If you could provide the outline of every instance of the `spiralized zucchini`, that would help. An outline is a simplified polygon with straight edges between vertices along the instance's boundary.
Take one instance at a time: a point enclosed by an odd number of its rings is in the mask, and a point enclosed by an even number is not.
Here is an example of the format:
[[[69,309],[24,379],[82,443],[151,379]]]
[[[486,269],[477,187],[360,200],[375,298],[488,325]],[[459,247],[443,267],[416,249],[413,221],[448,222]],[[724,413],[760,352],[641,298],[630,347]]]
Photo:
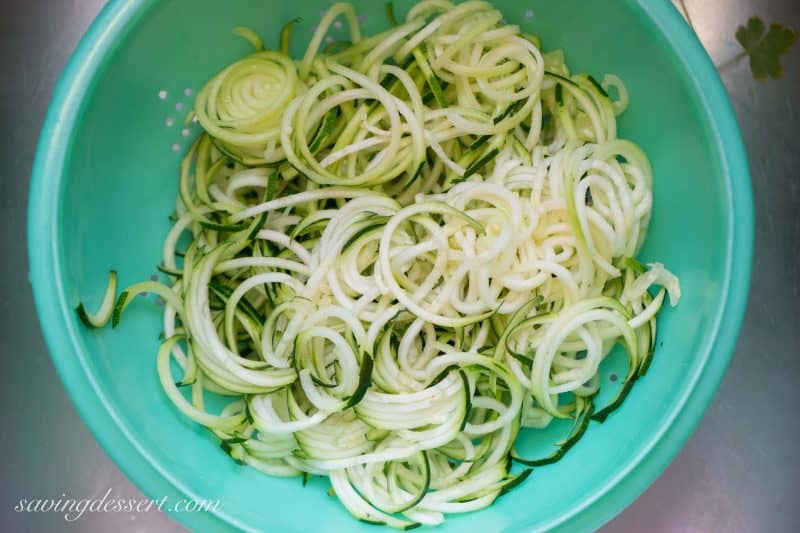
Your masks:
[[[652,209],[652,174],[646,155],[633,143],[617,137],[616,117],[629,103],[620,78],[608,74],[602,85],[587,74],[571,74],[560,51],[541,54],[538,38],[523,34],[487,2],[430,0],[418,3],[388,31],[362,38],[353,6],[338,3],[325,14],[302,61],[287,56],[290,23],[281,35],[281,51],[267,51],[253,31],[237,29],[258,50],[221,71],[198,93],[194,113],[205,130],[183,159],[175,225],[164,243],[162,268],[172,283],[145,282],[127,289],[113,307],[116,275],[98,314],[80,313],[88,325],[115,324],[134,295],[147,291],[164,298],[164,339],[155,365],[167,396],[188,419],[210,429],[233,459],[275,476],[326,475],[342,504],[357,518],[400,528],[443,522],[445,514],[479,510],[525,479],[530,472],[511,473],[512,460],[535,466],[556,461],[583,435],[590,420],[604,420],[648,368],[655,341],[657,315],[667,294],[674,306],[681,295],[678,280],[659,263],[643,265],[634,259],[644,240]],[[572,430],[549,457],[522,458],[513,447],[517,434],[546,426],[555,418],[575,420]],[[627,352],[628,371],[613,401],[596,406],[600,366],[616,344]],[[349,24],[351,41],[324,49],[323,38],[339,16]],[[221,410],[205,406],[212,396],[226,404]],[[178,251],[178,241],[190,235],[189,247]],[[620,96],[612,102],[608,87]]]

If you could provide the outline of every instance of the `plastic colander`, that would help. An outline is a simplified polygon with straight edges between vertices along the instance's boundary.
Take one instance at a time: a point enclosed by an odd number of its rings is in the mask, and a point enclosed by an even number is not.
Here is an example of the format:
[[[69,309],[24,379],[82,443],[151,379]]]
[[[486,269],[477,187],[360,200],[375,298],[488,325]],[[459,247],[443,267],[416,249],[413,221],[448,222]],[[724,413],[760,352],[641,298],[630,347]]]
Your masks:
[[[245,529],[278,532],[375,531],[374,527],[355,521],[327,490],[327,482],[319,477],[304,488],[297,478],[277,479],[232,462],[209,433],[181,416],[166,399],[157,379],[155,356],[161,327],[158,303],[154,298],[132,304],[118,329],[89,330],[80,324],[73,309],[80,299],[93,308],[101,298],[110,268],[118,270],[121,286],[153,276],[176,197],[178,161],[199,130],[182,122],[195,93],[214,72],[250,51],[246,42],[230,33],[236,25],[250,26],[276,47],[280,28],[291,18],[302,17],[293,38],[297,55],[329,2],[319,0],[291,2],[268,0],[113,0],[97,18],[78,48],[58,84],[41,136],[30,193],[29,242],[32,282],[42,327],[57,369],[78,410],[99,441],[127,475],[150,497],[220,499],[217,512],[177,513],[176,518],[195,530]],[[509,21],[541,37],[544,49],[563,48],[572,71],[620,75],[630,92],[631,105],[619,121],[620,135],[641,144],[654,168],[654,215],[642,259],[663,261],[682,281],[683,297],[679,306],[662,312],[653,365],[620,408],[603,424],[592,423],[585,437],[558,463],[535,470],[525,483],[483,511],[450,517],[437,531],[527,531],[545,529],[585,530],[599,526],[633,500],[656,478],[687,439],[711,399],[732,353],[746,301],[752,256],[752,199],[746,157],[729,101],[712,63],[694,34],[667,0],[586,1],[494,0]],[[355,1],[367,33],[387,27],[383,1]],[[626,370],[612,361],[600,370],[603,381]],[[410,2],[397,2],[396,11],[404,13]]]

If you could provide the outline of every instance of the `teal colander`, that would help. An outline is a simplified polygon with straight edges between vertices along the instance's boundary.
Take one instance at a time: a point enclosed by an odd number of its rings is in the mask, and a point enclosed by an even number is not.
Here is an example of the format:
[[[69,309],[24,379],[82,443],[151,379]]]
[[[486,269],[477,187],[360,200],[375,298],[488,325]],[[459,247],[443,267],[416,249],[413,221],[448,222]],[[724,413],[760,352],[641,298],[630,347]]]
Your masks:
[[[175,517],[193,529],[207,531],[235,528],[279,532],[375,531],[374,527],[354,521],[318,479],[305,488],[298,479],[276,479],[234,464],[207,432],[183,418],[165,399],[154,370],[161,314],[142,302],[130,307],[119,329],[87,330],[72,309],[81,298],[93,307],[103,292],[109,268],[117,269],[122,286],[153,276],[175,201],[179,158],[198,131],[181,123],[196,91],[219,68],[248,52],[248,44],[230,34],[233,27],[246,24],[274,43],[280,27],[292,17],[303,17],[295,32],[297,52],[329,3],[324,0],[285,2],[270,0],[112,0],[93,24],[68,65],[55,92],[40,141],[30,193],[29,232],[31,278],[42,327],[56,367],[83,418],[109,454],[148,496],[176,501],[184,497],[222,501],[216,512],[176,512]],[[656,478],[687,439],[711,399],[731,356],[746,302],[751,264],[753,231],[752,200],[747,162],[733,113],[717,73],[698,40],[667,0],[582,1],[494,0],[510,21],[541,37],[545,49],[564,48],[570,67],[599,76],[612,71],[626,82],[632,103],[619,122],[620,134],[642,145],[654,167],[654,216],[642,258],[663,260],[681,279],[683,294],[679,307],[663,312],[653,365],[622,407],[603,424],[592,424],[586,436],[557,464],[536,469],[525,483],[484,511],[449,518],[438,531],[526,531],[546,529],[583,530],[599,526],[626,506]],[[355,1],[367,33],[386,27],[383,1]],[[611,365],[603,368],[602,379],[620,370]],[[401,13],[410,2],[396,2]]]

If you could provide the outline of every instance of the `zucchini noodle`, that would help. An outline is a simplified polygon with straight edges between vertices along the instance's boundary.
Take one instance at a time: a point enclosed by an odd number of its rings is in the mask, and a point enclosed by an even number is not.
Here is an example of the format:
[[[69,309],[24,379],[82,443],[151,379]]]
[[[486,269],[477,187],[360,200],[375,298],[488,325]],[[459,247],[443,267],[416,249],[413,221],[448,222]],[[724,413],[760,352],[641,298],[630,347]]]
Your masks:
[[[236,29],[257,51],[222,70],[198,93],[193,111],[204,131],[182,160],[175,226],[165,239],[161,269],[171,281],[136,283],[116,299],[116,272],[96,314],[79,305],[78,314],[89,327],[115,326],[135,295],[154,292],[164,300],[163,340],[155,365],[166,396],[187,418],[210,429],[233,460],[275,476],[326,476],[342,504],[357,518],[398,528],[440,524],[446,514],[478,510],[523,481],[531,469],[510,471],[513,462],[534,467],[556,461],[584,434],[591,420],[602,422],[622,401],[649,366],[655,344],[656,317],[667,296],[674,307],[680,296],[680,283],[661,263],[642,264],[635,258],[645,239],[653,205],[651,167],[638,146],[617,136],[616,118],[630,103],[621,79],[606,74],[601,85],[589,74],[571,74],[561,51],[540,52],[538,38],[522,33],[486,1],[425,0],[398,21],[389,9],[391,30],[363,37],[352,5],[336,4],[325,13],[301,61],[287,56],[293,20],[280,35],[280,50],[267,50],[252,30]],[[572,428],[547,457],[525,458],[513,446],[519,433],[547,427],[554,419],[572,419]],[[604,405],[599,405],[600,367],[617,344],[627,353],[628,371]],[[350,29],[350,41],[323,48],[328,29],[341,17]]]

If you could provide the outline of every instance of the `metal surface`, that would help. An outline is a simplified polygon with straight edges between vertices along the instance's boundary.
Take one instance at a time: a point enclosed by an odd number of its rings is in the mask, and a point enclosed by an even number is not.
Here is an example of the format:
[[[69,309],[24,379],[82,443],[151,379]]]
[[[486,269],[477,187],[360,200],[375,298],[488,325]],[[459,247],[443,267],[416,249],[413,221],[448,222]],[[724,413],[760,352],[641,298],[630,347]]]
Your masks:
[[[797,456],[800,425],[795,409],[800,402],[800,191],[800,155],[797,100],[800,90],[800,50],[796,49],[784,60],[786,75],[781,81],[753,82],[745,60],[726,65],[720,70],[736,110],[750,157],[756,210],[756,245],[750,301],[737,351],[717,396],[687,446],[648,491],[605,528],[604,532],[800,531],[800,460]],[[74,410],[55,373],[41,337],[28,284],[25,229],[28,183],[35,144],[52,88],[73,47],[102,5],[102,0],[0,1],[0,122],[2,126],[0,196],[0,305],[2,437],[0,443],[0,523],[5,531],[176,531],[182,528],[162,512],[86,512],[79,520],[67,521],[57,512],[31,513],[14,511],[22,498],[102,498],[110,488],[112,498],[143,498],[100,448]],[[792,1],[775,0],[685,0],[692,22],[715,62],[722,66],[739,51],[733,33],[753,13],[800,29],[800,12]]]

